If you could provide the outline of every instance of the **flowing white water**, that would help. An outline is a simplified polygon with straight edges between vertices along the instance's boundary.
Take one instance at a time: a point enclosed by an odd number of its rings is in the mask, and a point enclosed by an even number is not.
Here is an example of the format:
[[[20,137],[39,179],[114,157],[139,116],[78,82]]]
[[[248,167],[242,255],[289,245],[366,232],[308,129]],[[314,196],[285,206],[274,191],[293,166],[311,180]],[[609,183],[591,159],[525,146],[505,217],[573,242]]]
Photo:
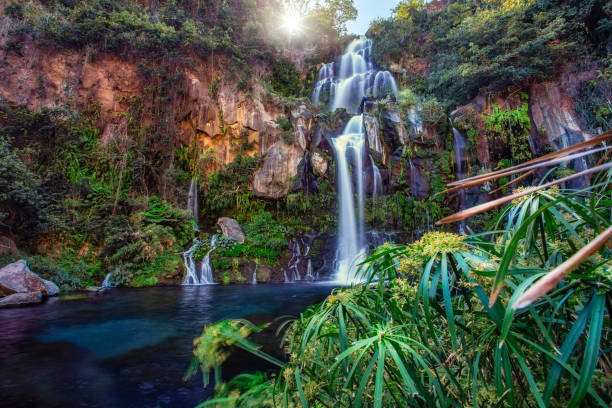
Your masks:
[[[200,266],[200,271],[199,275],[194,257],[195,252],[199,249],[202,244],[202,242],[195,238],[191,247],[186,252],[182,253],[185,268],[187,272],[182,285],[201,285],[214,284],[213,271],[210,261],[210,256],[212,252],[216,247],[216,234],[211,239],[211,248],[207,253]]]
[[[343,283],[350,283],[356,281],[355,270],[355,264],[364,252],[360,245],[358,225],[355,214],[355,206],[352,180],[348,162],[349,152],[354,151],[359,152],[350,156],[357,157],[364,147],[364,140],[362,115],[352,117],[345,128],[343,134],[335,138],[331,141],[336,152],[339,202],[339,218],[338,241],[336,265],[336,280]],[[357,177],[361,178],[361,173],[357,173]]]
[[[373,185],[372,196],[375,196],[382,195],[382,179],[380,171],[376,165],[371,155],[370,154],[370,158],[373,175]]]
[[[255,267],[252,277],[252,284],[255,285],[257,284],[257,273],[258,265],[256,262]]]
[[[216,242],[217,236],[216,234],[211,237],[211,249],[207,253],[201,264],[200,283],[198,284],[214,284],[213,271],[212,266],[210,260],[210,256],[213,251],[216,247]]]
[[[109,272],[105,277],[105,278],[102,283],[102,287],[105,288],[112,288],[113,286],[111,280],[111,279],[113,272]]]
[[[451,120],[451,124],[453,133],[453,147],[455,158],[455,171],[456,179],[460,180],[465,178],[466,144],[465,136],[453,126]],[[466,188],[459,190],[460,210],[466,209],[467,193]],[[459,233],[465,233],[466,229],[466,225],[465,220],[462,220],[459,225]]]
[[[313,91],[312,100],[315,105],[322,103],[332,111],[339,108],[344,108],[350,113],[354,114],[358,113],[363,98],[367,96],[377,98],[393,94],[397,99],[398,93],[397,87],[392,75],[387,71],[377,71],[370,60],[372,40],[362,37],[351,42],[344,53],[340,58],[338,63],[331,63],[323,65],[319,72],[318,80]]]
[[[193,218],[196,226],[196,230],[199,230],[198,220],[199,220],[198,192],[198,183],[196,179],[192,177],[190,184],[187,207]]]
[[[392,75],[388,71],[377,71],[370,59],[372,44],[371,40],[363,37],[352,41],[337,63],[324,64],[319,73],[319,79],[313,91],[312,100],[315,105],[323,105],[331,111],[341,108],[354,115],[345,126],[343,133],[330,141],[336,154],[339,207],[338,240],[335,264],[335,281],[346,284],[360,281],[356,266],[363,258],[366,251],[364,216],[365,187],[364,182],[364,160],[370,157],[373,174],[373,196],[382,192],[382,180],[380,172],[367,152],[366,140],[362,115],[357,115],[361,108],[364,97],[382,98],[390,94],[397,98],[397,87]]]
[[[183,282],[183,285],[199,285],[199,278],[197,274],[196,264],[193,256],[196,251],[200,247],[201,243],[197,238],[194,238],[193,244],[187,251],[182,253],[185,268],[187,273]]]

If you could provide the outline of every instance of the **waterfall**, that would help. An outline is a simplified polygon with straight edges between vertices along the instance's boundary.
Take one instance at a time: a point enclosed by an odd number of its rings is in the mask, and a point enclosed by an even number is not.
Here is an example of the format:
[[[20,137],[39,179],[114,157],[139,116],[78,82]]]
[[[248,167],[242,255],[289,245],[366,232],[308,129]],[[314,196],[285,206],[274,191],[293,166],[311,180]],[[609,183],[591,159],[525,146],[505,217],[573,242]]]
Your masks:
[[[466,143],[465,136],[458,130],[454,127],[451,120],[451,124],[453,133],[453,148],[455,159],[455,170],[456,180],[460,180],[466,177],[465,171],[466,157]],[[458,191],[460,203],[460,210],[466,209],[467,199],[467,189],[462,189]],[[461,220],[459,227],[459,233],[465,233],[466,229],[466,224],[465,220]]]
[[[199,278],[197,274],[196,265],[193,256],[196,251],[200,247],[201,243],[197,238],[194,238],[192,246],[185,252],[182,253],[185,268],[187,273],[183,282],[183,285],[199,285]]]
[[[111,279],[113,272],[109,272],[105,277],[102,283],[102,287],[105,288],[112,288],[113,286],[111,282]]]
[[[214,282],[212,266],[210,262],[210,256],[212,252],[216,247],[216,235],[213,235],[210,242],[211,248],[207,253],[200,267],[200,273],[199,276],[196,264],[193,256],[203,243],[196,238],[195,238],[191,247],[186,251],[182,253],[185,268],[187,272],[182,285],[200,285],[213,284]]]
[[[194,220],[196,228],[196,231],[200,229],[198,223],[199,219],[198,196],[198,183],[196,179],[192,177],[190,184],[190,188],[189,188],[187,208]]]
[[[395,81],[389,72],[376,70],[370,59],[372,44],[372,40],[362,37],[351,42],[337,63],[329,63],[322,66],[319,72],[318,80],[313,90],[312,101],[317,106],[322,103],[331,111],[344,107],[350,114],[357,114],[363,98],[368,97],[380,98],[391,94],[397,99],[398,93]],[[329,95],[326,101],[321,99],[325,94]]]
[[[409,158],[408,163],[409,163],[410,171],[410,187],[412,196],[416,199],[417,197],[418,189],[417,178],[418,176],[417,171],[412,160],[412,158]]]
[[[410,108],[408,113],[408,117],[410,124],[410,133],[412,137],[416,139],[418,137],[422,134],[424,129],[423,126],[423,122],[421,118],[420,111],[422,110],[422,106],[420,104],[416,104]]]
[[[201,264],[200,283],[198,284],[210,284],[214,283],[213,272],[212,266],[210,262],[210,256],[212,252],[216,247],[216,242],[217,236],[216,234],[211,237],[211,249],[207,253]]]
[[[338,174],[339,218],[338,243],[336,265],[336,278],[339,282],[348,283],[355,281],[355,263],[363,252],[360,243],[358,224],[355,214],[355,208],[353,186],[348,160],[349,156],[359,157],[364,145],[365,138],[363,132],[362,115],[352,117],[345,128],[343,134],[331,140],[336,153]],[[362,197],[358,197],[360,215],[362,214],[361,203]],[[357,152],[350,155],[351,151]],[[362,178],[360,173],[357,178]],[[359,223],[363,222],[362,216]]]
[[[257,284],[257,279],[256,275],[257,275],[258,264],[256,262],[255,267],[255,268],[253,272],[252,279],[252,284],[255,285]]]
[[[370,156],[370,160],[372,169],[373,183],[372,196],[375,196],[382,195],[382,179],[379,168],[376,165],[371,155]]]
[[[377,195],[379,187],[382,193],[382,180],[380,172],[367,152],[366,138],[363,123],[363,116],[358,114],[364,97],[381,98],[392,94],[397,99],[398,90],[393,77],[389,72],[376,70],[371,60],[372,40],[362,37],[351,42],[337,63],[324,64],[320,70],[318,81],[313,91],[312,100],[315,105],[324,104],[327,109],[331,111],[341,108],[354,115],[346,125],[342,134],[330,140],[335,152],[337,167],[337,187],[339,202],[338,238],[335,265],[335,280],[343,284],[361,281],[356,275],[356,266],[365,255],[364,193],[364,159],[370,158],[372,166],[374,190],[373,195]],[[321,96],[328,93],[328,98],[325,102]]]

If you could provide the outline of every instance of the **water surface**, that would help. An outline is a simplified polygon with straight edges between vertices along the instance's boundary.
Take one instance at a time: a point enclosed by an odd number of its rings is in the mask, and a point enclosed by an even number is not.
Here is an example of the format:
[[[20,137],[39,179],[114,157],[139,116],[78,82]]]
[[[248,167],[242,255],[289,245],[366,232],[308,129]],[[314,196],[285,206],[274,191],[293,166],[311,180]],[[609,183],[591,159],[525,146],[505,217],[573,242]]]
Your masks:
[[[259,324],[286,315],[298,315],[309,305],[319,302],[332,290],[331,286],[316,284],[289,284],[283,285],[174,287],[170,288],[114,289],[103,295],[88,295],[80,298],[66,297],[50,298],[41,306],[0,310],[0,407],[193,407],[211,395],[211,387],[203,388],[200,375],[184,382],[183,377],[192,357],[192,342],[201,332],[205,324],[230,318],[244,317]],[[228,361],[224,374],[229,377],[243,370],[264,370],[273,368],[246,354],[238,354]],[[271,329],[255,338],[270,352],[278,352],[278,343]]]

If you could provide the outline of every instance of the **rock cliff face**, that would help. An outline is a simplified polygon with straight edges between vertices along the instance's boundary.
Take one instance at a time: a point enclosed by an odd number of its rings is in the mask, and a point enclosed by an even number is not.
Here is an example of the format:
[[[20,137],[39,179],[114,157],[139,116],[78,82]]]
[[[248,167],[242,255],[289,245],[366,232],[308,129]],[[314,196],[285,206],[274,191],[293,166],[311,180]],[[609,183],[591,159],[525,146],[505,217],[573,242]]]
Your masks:
[[[217,86],[214,79],[220,75],[202,59],[195,64],[177,68],[176,75],[182,77],[184,86],[173,107],[173,119],[180,136],[174,143],[190,144],[195,139],[203,148],[210,148],[218,167],[233,161],[237,154],[236,143],[249,142],[248,154],[265,154],[264,164],[254,175],[253,190],[258,197],[273,199],[284,197],[294,188],[306,155],[314,172],[321,176],[327,173],[329,165],[320,152],[333,153],[325,141],[325,135],[307,104],[288,109],[276,95],[268,94],[260,85],[255,85],[250,93],[246,93],[225,82]],[[82,107],[93,101],[99,103],[101,112],[99,121],[103,141],[126,132],[125,114],[129,98],[142,96],[147,85],[139,71],[138,65],[112,54],[89,55],[87,51],[71,52],[40,47],[31,42],[24,42],[20,55],[8,53],[0,70],[0,98],[34,109],[45,107],[77,106]],[[564,76],[560,83],[548,82],[531,85],[527,91],[531,126],[529,142],[533,154],[540,154],[547,149],[560,149],[592,137],[582,129],[574,108],[575,103],[562,84],[572,79]],[[364,103],[364,122],[370,154],[376,162],[393,170],[391,175],[382,174],[392,186],[403,171],[409,178],[408,182],[418,184],[417,197],[425,196],[429,188],[420,173],[429,166],[421,160],[411,161],[412,168],[398,168],[396,163],[411,143],[409,139],[414,126],[408,129],[397,110],[372,101]],[[503,98],[496,96],[492,98],[483,92],[468,104],[458,108],[451,116],[458,117],[470,110],[480,113],[489,113],[493,104],[516,110],[522,100],[515,94]],[[491,168],[495,148],[483,132],[478,135],[476,156],[469,160],[483,168]],[[277,118],[289,114],[293,130],[289,141],[282,137],[283,130],[277,125]],[[421,129],[423,135],[433,135],[437,131],[426,126]],[[579,170],[584,164],[574,163],[575,170]],[[147,107],[152,108],[152,101],[145,101]]]

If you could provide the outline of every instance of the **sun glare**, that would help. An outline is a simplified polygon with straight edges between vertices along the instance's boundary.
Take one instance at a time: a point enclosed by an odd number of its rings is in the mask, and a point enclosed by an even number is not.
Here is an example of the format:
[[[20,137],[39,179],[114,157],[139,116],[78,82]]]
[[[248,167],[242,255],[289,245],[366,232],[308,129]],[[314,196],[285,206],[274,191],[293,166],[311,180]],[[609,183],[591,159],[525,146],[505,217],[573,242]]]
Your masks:
[[[283,17],[283,22],[282,26],[285,31],[292,35],[300,31],[301,29],[301,16],[296,13],[291,11],[287,11]]]

